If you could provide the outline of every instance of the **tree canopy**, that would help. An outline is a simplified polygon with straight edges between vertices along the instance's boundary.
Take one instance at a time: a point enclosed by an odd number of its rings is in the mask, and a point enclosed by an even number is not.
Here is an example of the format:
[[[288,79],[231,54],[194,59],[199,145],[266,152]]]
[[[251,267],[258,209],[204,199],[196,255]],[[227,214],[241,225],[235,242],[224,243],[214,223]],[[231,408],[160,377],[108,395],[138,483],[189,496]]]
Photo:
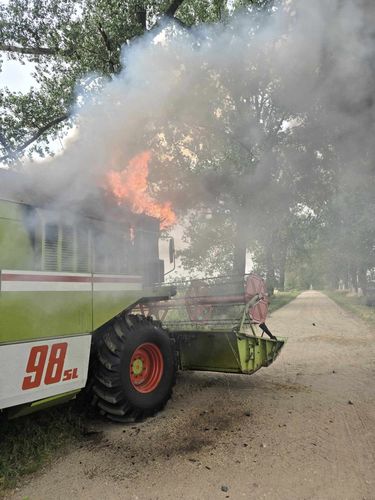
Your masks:
[[[183,0],[156,0],[149,2],[139,0],[127,2],[115,0],[10,0],[7,4],[0,4],[0,47],[1,61],[4,65],[7,59],[16,59],[22,62],[28,61],[34,64],[33,75],[35,84],[26,95],[7,88],[1,88],[0,105],[2,118],[0,125],[0,160],[7,163],[16,161],[25,154],[36,152],[41,155],[54,153],[48,146],[49,141],[72,125],[72,110],[78,106],[76,88],[78,84],[81,95],[92,90],[93,86],[99,86],[122,70],[127,61],[121,61],[121,48],[130,44],[145,32],[155,29],[161,21],[173,20],[187,28],[195,24],[223,20],[228,14],[227,3],[223,0],[194,0],[187,2]],[[262,5],[264,0],[243,3]]]

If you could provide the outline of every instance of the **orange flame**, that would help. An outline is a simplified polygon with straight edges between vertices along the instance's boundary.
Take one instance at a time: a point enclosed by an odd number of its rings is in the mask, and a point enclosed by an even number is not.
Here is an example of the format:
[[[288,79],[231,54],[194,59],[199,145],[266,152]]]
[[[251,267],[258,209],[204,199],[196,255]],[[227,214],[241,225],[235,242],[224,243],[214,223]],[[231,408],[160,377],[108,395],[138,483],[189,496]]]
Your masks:
[[[133,211],[137,213],[143,213],[158,218],[162,229],[169,227],[176,222],[176,215],[173,210],[170,202],[160,203],[153,199],[149,192],[148,179],[149,169],[148,165],[151,158],[151,154],[148,150],[137,155],[130,160],[126,168],[121,171],[110,170],[107,175],[107,183],[109,188],[116,197],[120,203],[128,203]]]

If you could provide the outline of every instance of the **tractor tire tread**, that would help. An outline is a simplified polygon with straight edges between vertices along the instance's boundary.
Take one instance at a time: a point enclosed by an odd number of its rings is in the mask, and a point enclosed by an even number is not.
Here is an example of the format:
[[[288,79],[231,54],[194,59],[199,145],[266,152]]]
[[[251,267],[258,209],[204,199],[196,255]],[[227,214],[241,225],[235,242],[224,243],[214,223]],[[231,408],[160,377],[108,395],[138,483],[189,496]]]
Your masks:
[[[123,422],[140,420],[153,415],[163,409],[171,397],[176,380],[177,364],[177,355],[174,340],[170,337],[165,329],[159,326],[159,322],[154,321],[151,317],[130,314],[116,318],[108,327],[104,334],[98,348],[96,369],[93,375],[94,381],[92,388],[93,397],[92,404],[97,407],[100,413],[108,419],[118,422]],[[135,337],[138,331],[144,334],[164,336],[164,342],[169,341],[169,360],[172,356],[169,379],[167,379],[168,387],[161,400],[151,408],[140,408],[131,404],[122,388],[121,375],[121,354],[126,344],[129,336]]]

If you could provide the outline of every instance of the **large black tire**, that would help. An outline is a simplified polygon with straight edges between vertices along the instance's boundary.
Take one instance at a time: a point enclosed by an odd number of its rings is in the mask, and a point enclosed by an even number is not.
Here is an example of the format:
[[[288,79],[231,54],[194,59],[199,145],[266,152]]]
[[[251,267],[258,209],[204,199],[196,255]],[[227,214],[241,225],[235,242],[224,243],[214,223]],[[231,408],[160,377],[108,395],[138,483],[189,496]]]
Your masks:
[[[172,395],[172,390],[176,380],[177,363],[174,340],[169,337],[168,333],[149,317],[134,315],[124,315],[107,326],[98,343],[93,386],[94,402],[101,414],[112,420],[122,422],[134,420],[139,420],[152,415],[163,408]],[[137,369],[134,353],[144,352],[141,349],[151,350],[148,359],[152,365],[154,353],[156,353],[154,376],[148,377],[148,384],[138,385],[136,378],[143,377],[133,370],[134,365]],[[143,366],[141,361],[141,371]]]

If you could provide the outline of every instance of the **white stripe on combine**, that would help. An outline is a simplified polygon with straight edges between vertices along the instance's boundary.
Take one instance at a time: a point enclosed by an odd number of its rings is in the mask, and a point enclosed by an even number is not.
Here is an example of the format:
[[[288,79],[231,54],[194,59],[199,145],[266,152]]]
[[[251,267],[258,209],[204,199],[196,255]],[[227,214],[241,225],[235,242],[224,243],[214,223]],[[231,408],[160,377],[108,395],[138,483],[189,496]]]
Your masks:
[[[126,291],[139,290],[142,288],[141,283],[110,283],[112,282],[104,283],[105,282],[99,283],[95,283],[94,281],[93,290],[94,292],[105,291]]]
[[[91,283],[73,282],[46,282],[40,281],[36,282],[26,281],[13,281],[7,282],[1,281],[1,292],[39,292],[46,291],[51,292],[72,291],[78,291],[91,292],[92,288]]]
[[[126,275],[115,275],[93,274],[93,292],[112,291],[125,291],[140,290],[142,287],[142,276]]]

